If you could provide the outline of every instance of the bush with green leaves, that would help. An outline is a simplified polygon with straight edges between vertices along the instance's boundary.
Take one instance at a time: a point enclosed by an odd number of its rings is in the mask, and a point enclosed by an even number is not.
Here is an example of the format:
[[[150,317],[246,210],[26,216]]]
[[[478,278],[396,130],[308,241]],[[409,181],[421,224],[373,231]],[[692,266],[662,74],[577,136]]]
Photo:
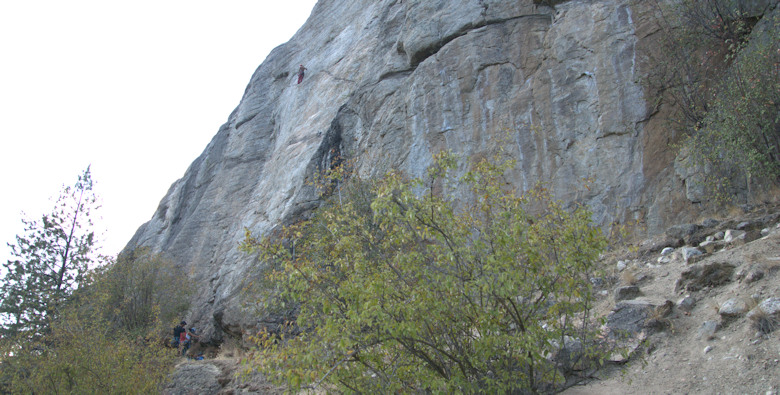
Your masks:
[[[425,179],[408,179],[394,172],[377,181],[352,180],[340,184],[340,199],[331,199],[317,210],[313,218],[258,241],[249,236],[242,246],[248,252],[259,251],[262,259],[276,267],[269,275],[280,284],[287,302],[301,306],[292,330],[279,336],[261,332],[251,363],[272,378],[288,384],[292,390],[322,386],[348,392],[479,392],[496,393],[551,390],[563,386],[568,372],[591,369],[604,356],[591,312],[594,294],[589,279],[595,275],[597,257],[606,245],[602,232],[591,224],[591,212],[581,207],[568,212],[541,189],[522,196],[516,195],[502,177],[512,161],[485,160],[472,164],[462,177],[453,176],[458,162],[450,153],[438,154]],[[447,196],[455,187],[469,197],[458,202]]]
[[[49,318],[46,332],[35,338],[20,336],[5,338],[0,341],[0,356],[3,362],[0,366],[0,393],[77,393],[138,394],[157,393],[165,382],[179,354],[176,350],[167,348],[171,324],[187,307],[187,288],[181,286],[184,280],[176,276],[171,263],[144,248],[119,255],[118,259],[104,267],[94,269],[85,275],[78,289],[59,308],[59,315]]]
[[[106,317],[114,325],[137,334],[145,334],[158,322],[164,324],[164,330],[169,331],[168,324],[179,321],[184,312],[188,310],[192,288],[188,277],[175,268],[172,262],[144,247],[139,248],[121,253],[114,263],[96,271],[97,279],[93,285],[99,287],[101,297],[105,299],[102,303]]]

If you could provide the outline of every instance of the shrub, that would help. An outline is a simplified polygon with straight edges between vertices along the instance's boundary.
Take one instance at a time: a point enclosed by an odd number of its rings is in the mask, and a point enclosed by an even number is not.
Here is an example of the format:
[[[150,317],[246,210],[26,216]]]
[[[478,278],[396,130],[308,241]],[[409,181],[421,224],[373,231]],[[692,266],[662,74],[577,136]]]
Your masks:
[[[170,318],[186,309],[186,288],[177,287],[182,281],[175,276],[170,263],[144,249],[121,255],[113,264],[91,271],[65,304],[61,305],[56,318],[47,323],[47,332],[39,338],[26,337],[23,333],[0,341],[0,393],[157,393],[172,367],[179,353],[162,345],[168,341],[167,332]],[[165,329],[164,339],[160,336]]]
[[[346,392],[504,392],[549,390],[564,385],[562,372],[583,369],[601,356],[590,313],[593,296],[589,278],[593,276],[594,261],[606,243],[600,231],[590,225],[590,213],[581,207],[569,213],[540,190],[525,196],[515,196],[501,176],[513,163],[482,160],[460,179],[452,175],[457,160],[447,152],[437,156],[425,179],[408,180],[395,172],[376,182],[356,180],[341,184],[340,200],[333,199],[319,209],[310,221],[286,228],[279,238],[258,240],[248,237],[243,246],[246,251],[260,251],[263,259],[274,262],[277,268],[271,275],[281,283],[287,302],[301,305],[294,325],[300,336],[260,334],[259,347],[249,361],[270,376],[294,389],[315,387],[324,382]],[[448,198],[446,191],[456,184],[468,187],[469,203]],[[543,209],[533,213],[524,210],[529,204]],[[567,358],[554,358],[566,351]]]
[[[739,0],[684,0],[659,8],[659,21],[666,38],[661,51],[664,59],[656,59],[657,71],[650,79],[667,103],[674,106],[676,114],[673,120],[686,136],[680,144],[680,163],[687,167],[688,181],[694,183],[692,200],[712,200],[721,202],[732,200],[740,189],[746,189],[750,197],[755,186],[770,187],[780,179],[780,44],[777,39],[780,17],[777,11],[770,11],[770,2]]]

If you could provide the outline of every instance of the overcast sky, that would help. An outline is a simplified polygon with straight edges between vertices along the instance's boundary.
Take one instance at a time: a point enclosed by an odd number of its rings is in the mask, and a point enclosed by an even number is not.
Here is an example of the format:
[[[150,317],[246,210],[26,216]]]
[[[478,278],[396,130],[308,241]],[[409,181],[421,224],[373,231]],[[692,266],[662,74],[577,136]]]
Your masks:
[[[317,0],[237,0],[203,1],[156,0],[110,1],[60,0],[30,1],[0,1],[0,160],[2,179],[0,198],[0,256],[5,263],[9,254],[6,244],[23,231],[22,215],[36,219],[53,209],[53,201],[63,184],[72,185],[89,164],[103,205],[99,212],[105,224],[104,253],[115,255],[130,239],[138,227],[149,219],[172,183],[182,177],[187,167],[202,151],[239,102],[252,74],[273,48],[287,41],[306,20]]]

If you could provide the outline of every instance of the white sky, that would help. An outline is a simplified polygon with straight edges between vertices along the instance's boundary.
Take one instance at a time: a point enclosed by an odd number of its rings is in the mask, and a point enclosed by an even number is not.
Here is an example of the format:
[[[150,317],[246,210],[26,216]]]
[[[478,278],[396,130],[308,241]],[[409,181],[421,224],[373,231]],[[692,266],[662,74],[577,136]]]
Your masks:
[[[148,0],[119,1],[115,0],[21,0],[0,2],[0,186],[0,259],[4,262],[11,256],[6,245],[23,231],[22,214],[35,219],[52,211],[53,201],[63,184],[72,185],[89,163],[103,206],[98,212],[105,224],[104,253],[115,255],[124,246],[140,225],[150,219],[172,182],[182,177],[189,164],[198,156],[238,104],[251,75],[274,47],[287,41],[306,20],[317,0],[222,0],[218,1]]]

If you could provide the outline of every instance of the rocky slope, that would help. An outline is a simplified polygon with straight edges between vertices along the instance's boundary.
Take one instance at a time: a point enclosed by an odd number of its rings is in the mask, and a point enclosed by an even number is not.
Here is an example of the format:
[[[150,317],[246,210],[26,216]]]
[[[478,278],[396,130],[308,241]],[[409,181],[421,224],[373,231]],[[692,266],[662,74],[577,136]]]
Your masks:
[[[776,208],[728,221],[707,220],[700,224],[673,227],[670,232],[639,247],[640,252],[613,259],[615,273],[613,284],[606,286],[602,294],[601,309],[608,316],[607,330],[626,329],[633,336],[628,344],[635,345],[633,356],[627,365],[619,356],[609,368],[600,372],[583,386],[569,389],[565,394],[680,394],[684,393],[731,394],[777,394],[780,389],[780,315],[780,211]]]
[[[253,76],[239,105],[181,179],[173,184],[150,221],[140,228],[127,247],[146,245],[169,256],[192,280],[198,290],[186,320],[203,330],[203,339],[216,343],[254,330],[260,321],[274,318],[243,306],[241,291],[262,264],[236,250],[245,228],[263,236],[279,225],[308,215],[320,202],[309,181],[340,158],[353,159],[360,175],[370,177],[395,168],[416,176],[422,173],[436,151],[449,149],[465,158],[459,171],[465,171],[470,160],[503,150],[519,162],[509,180],[522,191],[540,182],[547,183],[557,198],[589,205],[599,225],[637,221],[648,234],[658,234],[675,221],[694,221],[700,213],[700,205],[685,198],[685,181],[674,170],[674,153],[667,146],[676,136],[665,128],[663,112],[653,105],[640,82],[651,64],[646,63],[658,37],[653,2],[625,0],[563,1],[551,7],[528,0],[320,0],[306,23],[289,42],[273,50]],[[294,74],[301,62],[309,69],[303,84],[295,84]]]

